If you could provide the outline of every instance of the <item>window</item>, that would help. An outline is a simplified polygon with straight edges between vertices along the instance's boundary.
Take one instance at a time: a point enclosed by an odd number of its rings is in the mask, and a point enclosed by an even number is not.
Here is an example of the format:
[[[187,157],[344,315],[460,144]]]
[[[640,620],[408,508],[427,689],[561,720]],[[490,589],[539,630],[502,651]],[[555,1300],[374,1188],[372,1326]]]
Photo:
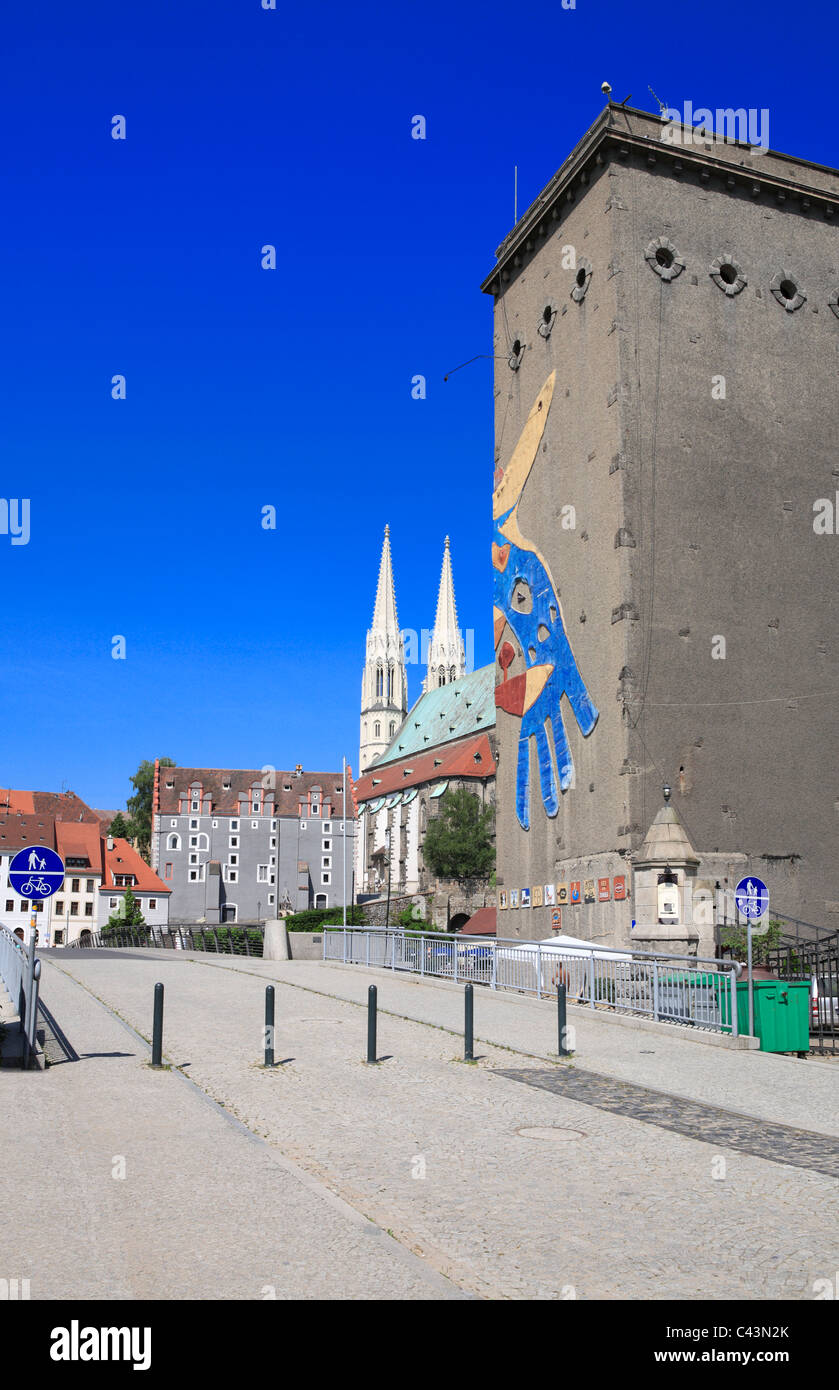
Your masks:
[[[331,856],[327,855],[322,857],[322,869],[331,869]]]
[[[200,882],[202,878],[202,868],[194,868],[189,870],[189,880],[192,882]]]
[[[199,856],[197,852],[190,852],[189,859],[190,865],[195,865],[199,864]]]
[[[384,682],[383,669],[381,665],[378,665],[376,669],[376,697],[382,697],[384,690]]]
[[[300,825],[300,829],[305,831],[306,827],[306,822],[301,820]]]
[[[234,854],[230,853],[228,857],[228,862],[232,865],[238,865],[238,854]]]
[[[251,828],[255,830],[259,828],[259,824],[258,820],[251,820]],[[259,808],[253,808],[256,810]]]
[[[395,732],[395,721],[390,721],[389,726],[389,734],[392,738]]]
[[[323,871],[321,877],[322,884],[327,885],[331,884],[331,874],[327,871]]]
[[[257,882],[268,882],[268,874],[269,866],[265,864],[261,864],[257,866]]]
[[[235,883],[238,881],[238,868],[228,866],[225,869],[226,882]]]
[[[277,823],[276,819],[272,819],[270,826],[271,831],[276,831],[277,827]]]
[[[64,900],[57,900],[55,904],[55,910],[57,915],[61,915],[64,911]],[[7,901],[6,906],[6,911],[11,911],[13,908],[13,903]]]
[[[118,905],[118,898],[110,898],[109,905],[110,909],[115,909]]]
[[[230,824],[230,832],[237,832],[239,829],[239,823],[238,819],[231,819]]]
[[[198,835],[194,835],[190,837],[190,848],[197,848],[198,844]]]
[[[269,904],[274,904],[275,900],[275,895],[273,894],[269,894],[268,898]]]
[[[325,835],[330,834],[332,829],[331,822],[329,821],[325,821],[322,826],[322,833]]]
[[[315,908],[324,908],[328,906],[328,895],[320,893],[315,896]]]
[[[20,907],[20,912],[26,912],[28,907],[28,900],[23,899],[25,900],[21,900]]]
[[[173,867],[172,863],[166,863],[164,871],[164,878],[170,880],[171,880],[173,876]]]
[[[190,819],[190,830],[197,830],[199,827],[199,819]]]
[[[92,893],[94,889],[94,883],[93,879],[86,879],[86,890],[88,893]]]
[[[148,906],[150,910],[155,910],[157,907],[157,899],[153,898],[149,899]]]
[[[212,822],[212,828],[218,828],[218,824],[219,824],[217,819],[213,819]]]
[[[170,821],[170,825],[172,828],[176,828],[178,823],[176,818],[172,818]]]
[[[85,903],[85,917],[93,917],[93,903]]]
[[[193,798],[191,804],[191,810],[194,812],[198,812],[200,809],[200,804],[198,798]]]
[[[80,890],[80,880],[77,878],[72,879],[71,890],[72,893],[78,893]]]
[[[270,841],[269,848],[276,848],[276,836],[270,837]]]
[[[76,902],[72,902],[70,906],[70,915],[74,916],[78,915],[78,905]]]
[[[324,839],[322,845],[322,850],[325,852],[331,850],[331,839]]]
[[[381,735],[381,725],[379,721],[374,721],[374,737],[378,739]]]
[[[238,849],[239,845],[239,840],[238,836],[229,836],[229,848],[234,849]]]
[[[170,834],[167,843],[167,849],[170,851],[180,851],[181,847],[181,842],[179,834]]]

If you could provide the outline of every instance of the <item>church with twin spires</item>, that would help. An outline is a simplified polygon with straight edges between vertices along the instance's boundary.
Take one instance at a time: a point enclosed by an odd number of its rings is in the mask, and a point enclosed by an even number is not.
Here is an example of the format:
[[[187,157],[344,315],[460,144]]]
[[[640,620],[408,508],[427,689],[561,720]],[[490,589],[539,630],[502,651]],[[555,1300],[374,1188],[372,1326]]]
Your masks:
[[[440,798],[447,789],[467,786],[484,805],[495,803],[495,737],[494,667],[466,672],[466,649],[457,616],[449,538],[445,539],[434,626],[428,647],[426,672],[421,694],[409,711],[407,693],[407,659],[412,653],[399,628],[389,529],[385,528],[372,623],[367,635],[361,694],[359,777],[354,789],[359,817],[355,889],[362,894],[386,892],[389,877],[392,896],[434,891],[437,885],[423,863],[422,845],[429,817],[436,816]]]

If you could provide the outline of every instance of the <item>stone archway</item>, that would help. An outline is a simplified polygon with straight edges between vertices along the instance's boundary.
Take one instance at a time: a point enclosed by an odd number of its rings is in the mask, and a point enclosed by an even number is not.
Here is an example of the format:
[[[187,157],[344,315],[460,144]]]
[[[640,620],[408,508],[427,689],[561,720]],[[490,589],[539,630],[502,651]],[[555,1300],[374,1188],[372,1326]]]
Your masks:
[[[448,930],[454,933],[462,931],[469,920],[470,914],[465,912],[461,912],[452,916],[450,920]]]

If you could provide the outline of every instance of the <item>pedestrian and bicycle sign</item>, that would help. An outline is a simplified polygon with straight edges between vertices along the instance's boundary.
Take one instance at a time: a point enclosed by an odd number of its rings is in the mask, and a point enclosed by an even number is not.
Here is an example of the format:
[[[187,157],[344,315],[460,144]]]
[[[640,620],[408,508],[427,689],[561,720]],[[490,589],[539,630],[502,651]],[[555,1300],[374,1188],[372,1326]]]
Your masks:
[[[56,852],[41,845],[19,851],[13,858],[9,867],[9,881],[12,888],[22,898],[36,901],[48,898],[61,888],[65,875],[64,862]]]
[[[764,916],[768,908],[769,898],[769,892],[765,883],[760,879],[752,876],[740,880],[735,890],[735,896],[737,908],[741,915],[749,921],[755,921]]]

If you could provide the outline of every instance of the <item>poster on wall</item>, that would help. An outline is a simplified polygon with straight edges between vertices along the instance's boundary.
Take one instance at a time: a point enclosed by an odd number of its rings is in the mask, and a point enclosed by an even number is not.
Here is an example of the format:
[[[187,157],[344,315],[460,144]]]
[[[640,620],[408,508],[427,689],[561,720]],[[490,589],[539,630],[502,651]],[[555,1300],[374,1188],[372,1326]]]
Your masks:
[[[581,900],[581,885],[580,881],[572,881],[570,884],[570,902],[573,904],[579,904]]]
[[[562,908],[556,907],[551,910],[551,928],[556,931],[561,931],[562,923]]]
[[[498,895],[498,904],[499,910],[503,910],[507,908],[507,891],[501,888]]]
[[[613,898],[617,901],[624,900],[628,896],[625,876],[615,876],[613,880]]]
[[[589,903],[595,901],[595,886],[594,879],[584,880],[584,902]]]
[[[520,904],[522,908],[529,908],[531,904],[531,891],[529,887],[520,889]]]
[[[535,885],[532,890],[532,903],[534,907],[541,907],[543,904],[543,889],[542,885]]]
[[[597,879],[597,894],[599,903],[609,901],[611,896],[610,889],[611,886],[610,879],[607,877]]]
[[[558,905],[566,905],[569,901],[569,887],[567,882],[560,882],[557,886],[557,893],[556,900]]]
[[[554,906],[556,902],[555,891],[555,884],[548,884],[544,886],[544,901],[546,906]]]
[[[519,894],[517,889],[512,889],[510,892],[510,908],[518,908],[519,904]]]

